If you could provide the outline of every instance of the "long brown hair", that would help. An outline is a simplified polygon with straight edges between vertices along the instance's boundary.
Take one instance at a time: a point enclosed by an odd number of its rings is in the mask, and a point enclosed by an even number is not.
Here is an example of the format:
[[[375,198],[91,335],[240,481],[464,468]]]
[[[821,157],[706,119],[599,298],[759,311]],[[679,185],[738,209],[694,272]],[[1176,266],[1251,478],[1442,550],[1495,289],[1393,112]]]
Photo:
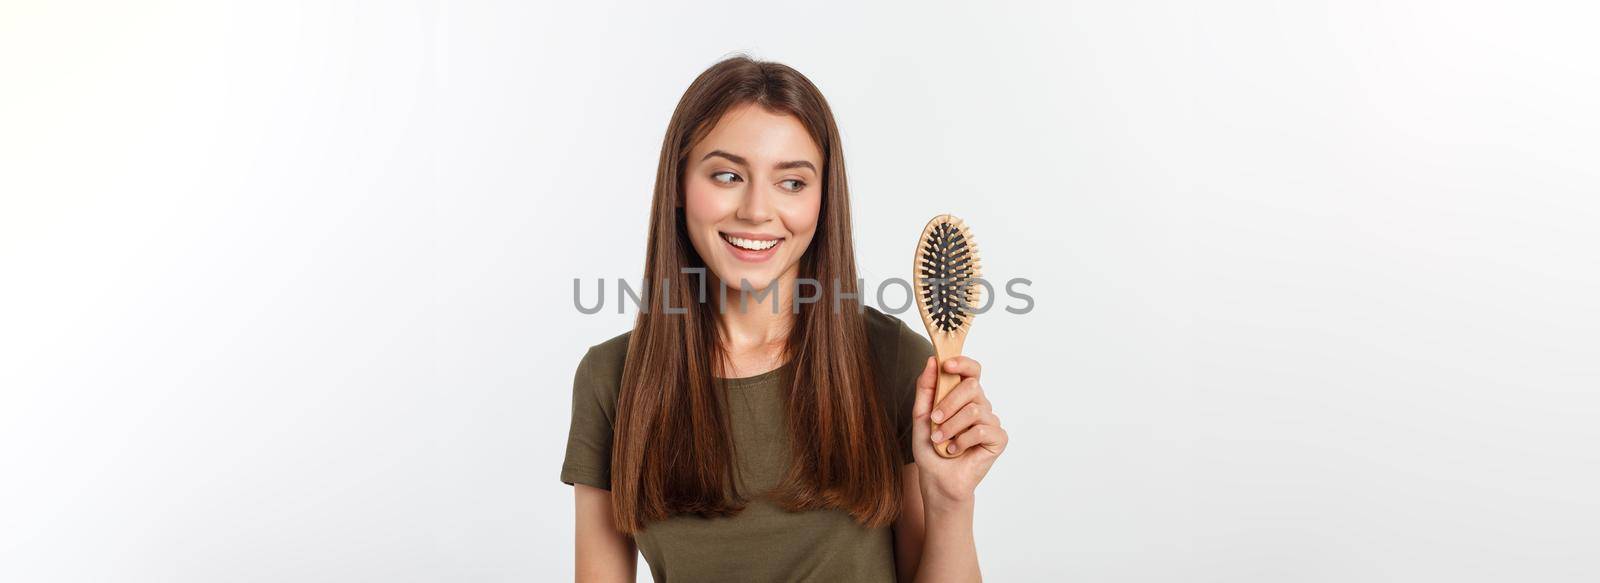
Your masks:
[[[631,535],[647,523],[683,512],[704,516],[732,516],[745,508],[751,493],[737,492],[731,434],[725,407],[713,379],[713,364],[726,356],[718,342],[716,304],[699,301],[701,281],[683,268],[706,267],[687,236],[682,210],[684,173],[689,152],[733,106],[752,103],[799,119],[823,154],[822,197],[815,237],[799,262],[799,276],[821,282],[819,302],[800,305],[783,352],[790,369],[785,407],[792,462],[778,486],[766,494],[788,511],[839,508],[868,528],[889,525],[899,513],[900,471],[895,433],[877,393],[859,299],[842,294],[859,294],[851,233],[848,190],[840,138],[831,110],[819,90],[798,71],[778,63],[757,61],[741,55],[721,61],[700,74],[685,91],[670,120],[662,146],[652,205],[645,270],[644,303],[630,337],[616,412],[611,464],[612,495],[617,529]]]

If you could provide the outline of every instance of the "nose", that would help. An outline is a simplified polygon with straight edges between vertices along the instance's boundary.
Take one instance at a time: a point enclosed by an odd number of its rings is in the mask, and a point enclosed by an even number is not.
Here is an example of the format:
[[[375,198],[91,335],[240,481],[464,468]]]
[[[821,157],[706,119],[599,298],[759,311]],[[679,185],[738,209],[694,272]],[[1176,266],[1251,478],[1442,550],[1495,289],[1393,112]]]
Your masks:
[[[745,189],[735,214],[738,219],[754,224],[764,223],[774,218],[774,211],[770,198],[770,194],[761,188],[753,186]]]

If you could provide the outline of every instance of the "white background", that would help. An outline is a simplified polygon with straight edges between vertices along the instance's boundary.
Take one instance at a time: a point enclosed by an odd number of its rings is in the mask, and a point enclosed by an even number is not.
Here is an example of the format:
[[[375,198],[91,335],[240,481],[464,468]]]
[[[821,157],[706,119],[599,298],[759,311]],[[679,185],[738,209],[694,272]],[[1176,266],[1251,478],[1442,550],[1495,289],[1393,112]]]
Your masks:
[[[980,317],[967,346],[1014,441],[979,490],[976,534],[984,573],[992,581],[1592,581],[1600,579],[1600,358],[1596,221],[1600,219],[1600,71],[1593,4],[1534,2],[1136,2],[866,6],[856,3],[714,4],[297,2],[84,3],[20,0],[0,8],[0,581],[527,581],[571,577],[572,489],[559,482],[574,365],[587,347],[627,329],[634,313],[581,316],[572,306],[571,278],[638,278],[660,137],[679,95],[698,72],[736,49],[793,65],[821,86],[844,131],[860,264],[869,283],[905,275],[915,237],[930,215],[952,211],[973,225],[991,278],[1029,277],[1036,311]]]

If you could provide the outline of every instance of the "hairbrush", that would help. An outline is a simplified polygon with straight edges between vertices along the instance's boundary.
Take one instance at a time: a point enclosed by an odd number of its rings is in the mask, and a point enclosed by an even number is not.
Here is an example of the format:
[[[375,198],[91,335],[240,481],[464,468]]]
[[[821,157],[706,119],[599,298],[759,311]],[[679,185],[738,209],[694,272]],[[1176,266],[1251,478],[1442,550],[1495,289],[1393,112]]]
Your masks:
[[[981,297],[977,280],[981,276],[978,249],[970,231],[962,219],[943,213],[933,218],[925,227],[917,244],[913,271],[917,305],[935,351],[938,372],[934,405],[938,404],[960,381],[960,375],[944,372],[942,366],[947,360],[960,355]],[[942,447],[934,447],[942,457],[957,457]],[[933,423],[930,431],[938,429],[940,423]]]

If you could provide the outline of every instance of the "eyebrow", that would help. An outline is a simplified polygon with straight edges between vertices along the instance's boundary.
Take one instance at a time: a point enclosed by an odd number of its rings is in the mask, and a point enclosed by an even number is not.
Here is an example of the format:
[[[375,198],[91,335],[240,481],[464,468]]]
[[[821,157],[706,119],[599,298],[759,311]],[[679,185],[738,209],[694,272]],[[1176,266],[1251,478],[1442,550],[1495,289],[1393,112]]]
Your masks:
[[[720,150],[713,150],[703,157],[701,161],[716,156],[723,157],[735,163],[748,166],[748,161],[743,157]],[[817,173],[816,167],[811,162],[803,160],[781,162],[774,165],[774,169],[808,168]]]

